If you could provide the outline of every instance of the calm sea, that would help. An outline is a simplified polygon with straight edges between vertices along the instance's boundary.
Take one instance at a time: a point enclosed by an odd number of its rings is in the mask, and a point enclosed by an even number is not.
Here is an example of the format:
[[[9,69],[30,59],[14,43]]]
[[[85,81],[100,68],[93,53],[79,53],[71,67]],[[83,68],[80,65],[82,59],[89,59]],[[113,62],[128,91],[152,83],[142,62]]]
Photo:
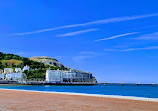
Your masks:
[[[26,90],[43,91],[47,91],[52,92],[50,91],[57,92],[68,92],[79,93],[96,94],[109,95],[113,95],[130,96],[141,97],[154,98],[158,98],[158,86],[107,86],[101,85],[98,85],[94,86],[0,86],[0,88],[11,89]]]

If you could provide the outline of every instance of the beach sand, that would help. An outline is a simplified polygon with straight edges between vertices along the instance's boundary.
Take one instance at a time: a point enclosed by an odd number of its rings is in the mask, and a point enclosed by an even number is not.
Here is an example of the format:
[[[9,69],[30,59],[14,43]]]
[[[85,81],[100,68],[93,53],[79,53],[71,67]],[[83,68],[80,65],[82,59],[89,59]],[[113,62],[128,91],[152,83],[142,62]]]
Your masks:
[[[135,100],[121,99],[110,98],[102,97],[95,97],[76,95],[72,95],[58,94],[48,93],[32,92],[24,91],[8,90],[4,90],[0,89],[0,111],[158,111],[158,102],[144,101]]]

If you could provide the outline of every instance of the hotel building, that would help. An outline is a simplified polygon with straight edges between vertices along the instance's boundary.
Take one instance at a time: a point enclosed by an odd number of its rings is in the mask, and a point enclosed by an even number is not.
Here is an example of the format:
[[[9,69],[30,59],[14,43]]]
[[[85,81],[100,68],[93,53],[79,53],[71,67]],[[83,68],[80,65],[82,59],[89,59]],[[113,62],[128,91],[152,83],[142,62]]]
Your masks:
[[[81,72],[70,69],[69,71],[59,70],[60,69],[56,70],[50,70],[50,69],[46,71],[46,82],[92,82],[92,75],[91,73]]]
[[[4,69],[5,79],[8,80],[22,80],[26,78],[26,75],[23,73],[22,72],[21,68],[15,68],[15,72],[14,73],[12,68],[6,68]]]

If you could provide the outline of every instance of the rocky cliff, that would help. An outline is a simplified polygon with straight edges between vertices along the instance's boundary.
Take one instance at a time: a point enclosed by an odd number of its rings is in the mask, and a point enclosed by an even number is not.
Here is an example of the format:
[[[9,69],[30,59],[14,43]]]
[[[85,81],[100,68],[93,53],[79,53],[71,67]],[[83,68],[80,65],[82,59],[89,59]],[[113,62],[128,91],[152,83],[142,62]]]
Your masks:
[[[51,57],[43,56],[39,56],[37,57],[31,57],[30,60],[31,60],[44,63],[45,65],[49,65],[53,66],[62,67],[69,69],[72,69],[72,68],[65,67],[65,66],[56,59]],[[87,73],[92,74],[90,72],[86,72],[79,70],[73,69],[74,71],[81,73]],[[96,82],[98,81],[94,78],[96,77],[93,77],[93,81]]]
[[[44,56],[40,56],[38,57],[31,57],[30,60],[31,60],[44,63],[46,65],[48,65],[60,67],[64,67],[65,66],[56,59],[51,57]]]
[[[30,60],[31,60],[44,63],[46,65],[48,65],[60,67],[64,67],[68,69],[72,69],[72,68],[65,67],[65,66],[56,59],[51,57],[43,56],[39,56],[37,57],[31,57]],[[81,73],[86,73],[83,71],[74,69],[72,70],[74,70]],[[87,73],[89,73],[89,72],[85,72]]]

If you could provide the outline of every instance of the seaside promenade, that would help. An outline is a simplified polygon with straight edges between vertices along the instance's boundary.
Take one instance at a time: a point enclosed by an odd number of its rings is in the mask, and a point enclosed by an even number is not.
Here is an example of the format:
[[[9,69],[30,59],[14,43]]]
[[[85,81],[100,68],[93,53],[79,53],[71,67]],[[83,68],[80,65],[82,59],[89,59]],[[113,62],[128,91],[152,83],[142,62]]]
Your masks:
[[[95,97],[76,95],[54,94],[52,93],[32,92],[27,91],[7,90],[6,90],[0,89],[0,110],[3,111],[157,111],[158,107],[158,102],[144,101],[135,100],[121,99],[110,98],[100,97]]]

